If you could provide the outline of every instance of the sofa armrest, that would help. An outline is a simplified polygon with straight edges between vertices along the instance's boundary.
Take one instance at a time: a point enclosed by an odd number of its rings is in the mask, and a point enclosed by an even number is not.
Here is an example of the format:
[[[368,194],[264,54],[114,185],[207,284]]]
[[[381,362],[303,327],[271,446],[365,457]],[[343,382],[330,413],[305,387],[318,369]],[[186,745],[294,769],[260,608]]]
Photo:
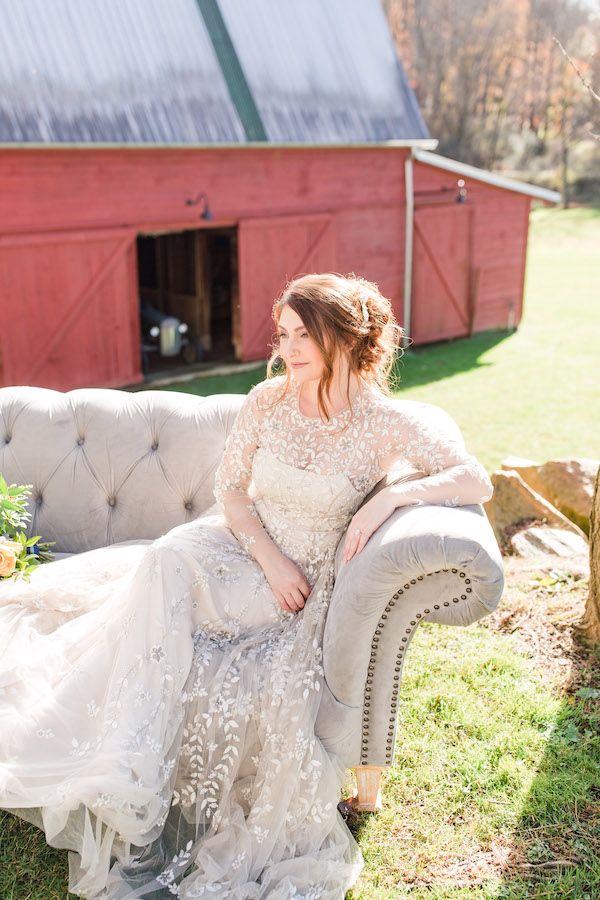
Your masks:
[[[324,669],[329,693],[348,710],[362,708],[362,729],[337,750],[348,765],[386,765],[391,763],[394,742],[398,691],[405,657],[412,636],[422,621],[459,625],[468,625],[493,611],[500,601],[504,583],[502,560],[493,531],[481,506],[450,507],[427,505],[400,508],[373,534],[362,551],[347,563],[343,562],[343,537],[336,553],[336,579],[325,627],[324,642]]]

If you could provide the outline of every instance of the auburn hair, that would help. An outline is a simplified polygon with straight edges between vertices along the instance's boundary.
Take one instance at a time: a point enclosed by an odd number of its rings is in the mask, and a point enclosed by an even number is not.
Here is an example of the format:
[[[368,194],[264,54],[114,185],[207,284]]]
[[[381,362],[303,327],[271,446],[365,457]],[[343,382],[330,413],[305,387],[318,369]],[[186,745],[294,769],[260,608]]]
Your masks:
[[[389,376],[398,352],[402,354],[401,344],[404,332],[395,319],[390,300],[382,295],[376,284],[353,274],[324,273],[303,275],[289,282],[272,306],[272,317],[277,327],[283,309],[288,306],[300,317],[308,333],[321,352],[324,369],[317,388],[318,407],[328,422],[329,416],[324,400],[328,397],[334,374],[334,360],[338,354],[345,354],[348,362],[348,375],[354,373],[368,383],[377,386],[382,393],[390,396]],[[291,374],[280,354],[278,337],[276,335],[267,365],[267,379],[284,373],[286,378],[280,400],[290,388]],[[350,403],[348,382],[347,396]]]

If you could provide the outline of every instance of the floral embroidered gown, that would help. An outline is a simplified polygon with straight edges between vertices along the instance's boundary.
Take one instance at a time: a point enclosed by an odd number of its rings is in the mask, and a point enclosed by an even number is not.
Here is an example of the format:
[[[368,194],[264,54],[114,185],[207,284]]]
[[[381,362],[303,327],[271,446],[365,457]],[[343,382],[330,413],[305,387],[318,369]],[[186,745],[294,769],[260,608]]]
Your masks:
[[[101,548],[40,567],[29,583],[7,582],[0,586],[0,804],[44,829],[48,843],[69,850],[69,888],[79,896],[113,898],[193,898],[338,900],[355,881],[362,865],[360,851],[337,810],[344,773],[313,731],[323,683],[321,647],[326,612],[333,587],[335,550],[355,511],[395,459],[407,459],[426,475],[405,485],[403,503],[478,503],[492,495],[486,471],[461,443],[443,439],[416,414],[403,412],[373,386],[363,385],[350,407],[327,422],[301,414],[294,381],[283,398],[284,376],[263,381],[249,392],[228,439],[215,481],[215,505],[198,518],[151,542]],[[283,613],[252,551],[265,534],[303,571],[312,589],[302,612]]]

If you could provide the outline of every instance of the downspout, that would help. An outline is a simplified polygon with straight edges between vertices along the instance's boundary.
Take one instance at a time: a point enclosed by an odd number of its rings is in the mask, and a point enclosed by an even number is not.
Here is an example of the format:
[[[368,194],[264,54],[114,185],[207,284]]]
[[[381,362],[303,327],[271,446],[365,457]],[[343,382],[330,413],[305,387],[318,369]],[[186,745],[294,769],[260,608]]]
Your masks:
[[[413,256],[414,214],[413,158],[411,153],[405,160],[405,184],[406,206],[405,232],[404,279],[403,328],[405,332],[402,343],[403,350],[410,344],[412,304],[412,278]]]

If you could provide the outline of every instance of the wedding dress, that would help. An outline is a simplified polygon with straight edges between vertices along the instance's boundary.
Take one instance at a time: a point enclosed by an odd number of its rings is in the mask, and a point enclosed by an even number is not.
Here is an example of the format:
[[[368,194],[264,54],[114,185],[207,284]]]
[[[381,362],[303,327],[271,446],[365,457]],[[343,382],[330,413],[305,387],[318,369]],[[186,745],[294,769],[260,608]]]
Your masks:
[[[479,503],[492,494],[488,475],[460,442],[443,439],[416,414],[402,412],[374,387],[364,384],[351,406],[327,421],[302,415],[294,382],[282,400],[284,376],[263,381],[249,392],[228,439],[215,481],[215,505],[194,520],[145,545],[134,542],[94,550],[40,567],[29,581],[0,584],[0,805],[43,828],[48,843],[69,850],[69,889],[82,897],[124,898],[159,897],[291,900],[338,900],[355,881],[363,864],[360,852],[337,809],[344,772],[315,735],[314,728],[323,683],[322,634],[334,580],[334,554],[349,521],[394,458],[410,459],[426,476],[407,484],[405,503]],[[304,609],[296,615],[282,611],[252,551],[261,529],[303,572],[312,588]]]

